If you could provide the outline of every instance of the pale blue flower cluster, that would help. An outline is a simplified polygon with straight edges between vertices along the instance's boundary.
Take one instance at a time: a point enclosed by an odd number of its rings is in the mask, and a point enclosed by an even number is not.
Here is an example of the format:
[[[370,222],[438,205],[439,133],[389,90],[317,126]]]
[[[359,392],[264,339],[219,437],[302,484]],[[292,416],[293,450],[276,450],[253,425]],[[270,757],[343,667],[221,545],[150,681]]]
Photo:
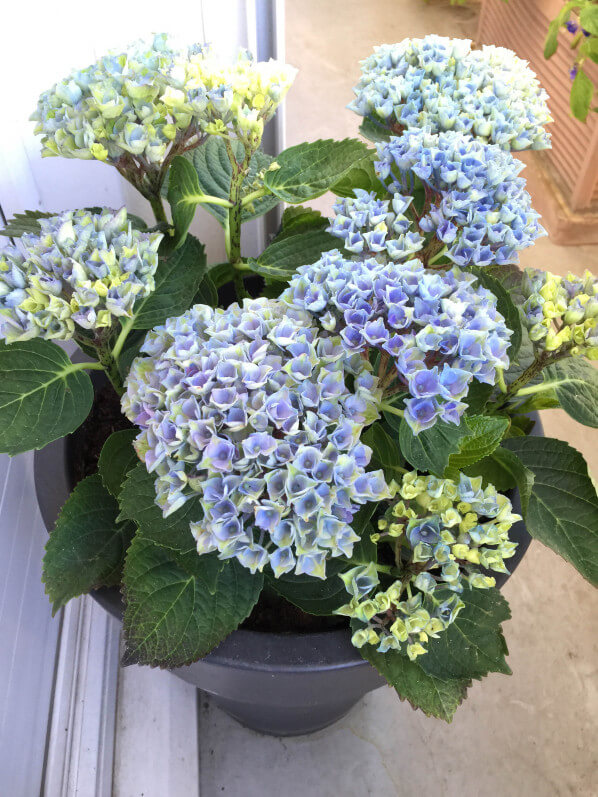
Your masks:
[[[434,233],[447,248],[447,256],[458,266],[518,263],[518,251],[531,246],[536,238],[546,234],[539,222],[539,214],[531,208],[531,197],[525,189],[525,180],[518,176],[524,164],[496,146],[485,144],[465,134],[454,132],[430,133],[424,130],[413,130],[378,146],[379,161],[375,165],[380,178],[388,186],[391,193],[411,194],[415,187],[415,178],[421,180],[428,192],[431,205],[428,211],[419,221],[420,230]]]
[[[357,648],[367,644],[377,645],[378,652],[404,649],[411,660],[427,652],[425,644],[431,636],[435,638],[453,622],[465,604],[459,597],[467,583],[471,588],[487,589],[495,586],[495,579],[482,572],[481,568],[506,574],[504,561],[514,555],[518,544],[509,540],[509,529],[521,517],[513,513],[511,502],[491,485],[482,488],[482,477],[470,478],[461,473],[458,481],[421,475],[414,471],[405,474],[397,490],[397,499],[378,523],[380,532],[372,536],[373,541],[392,541],[402,553],[397,565],[399,575],[406,571],[407,576],[394,581],[386,590],[376,591],[381,579],[374,564],[359,566],[341,575],[351,598],[349,603],[336,611],[359,622],[351,640]]]
[[[0,251],[0,337],[8,342],[39,337],[47,339],[67,339],[72,337],[78,326],[84,330],[97,330],[110,327],[116,318],[131,317],[136,300],[149,296],[155,286],[154,275],[158,265],[158,247],[163,236],[159,233],[146,233],[133,229],[127,217],[126,208],[116,211],[104,209],[98,214],[83,210],[68,211],[56,216],[39,219],[41,232],[22,235],[19,245],[9,245]]]
[[[547,104],[547,95],[526,62],[520,59],[510,50],[493,46],[485,46],[478,50],[471,50],[471,41],[430,35],[422,39],[406,39],[396,44],[378,46],[372,55],[362,61],[362,76],[354,90],[356,98],[348,108],[387,126],[391,132],[399,133],[405,128],[426,128],[434,132],[450,130],[467,133],[507,150],[543,149],[550,147],[550,137],[543,127],[552,120]]]
[[[297,70],[275,61],[257,63],[243,50],[231,64],[215,56],[206,45],[176,48],[165,34],[158,34],[150,41],[140,41],[133,44],[124,52],[112,52],[86,68],[75,71],[41,95],[31,120],[38,121],[34,132],[42,134],[42,155],[109,161],[125,172],[128,162],[133,158],[141,169],[157,168],[169,157],[199,144],[204,133],[228,134],[230,128],[238,132],[251,131],[261,135],[264,123],[270,118],[291,84]]]
[[[395,194],[392,200],[379,200],[374,192],[369,193],[361,189],[355,189],[355,198],[340,199],[334,206],[335,218],[327,229],[332,234],[342,239],[344,249],[361,257],[375,257],[382,255],[394,261],[401,262],[410,258],[424,246],[424,239],[419,233],[411,230],[412,222],[405,214],[413,198]]]
[[[128,376],[122,406],[127,417],[142,429],[135,447],[150,472],[156,474],[157,503],[166,515],[175,511],[193,496],[199,496],[204,515],[190,524],[200,554],[217,550],[222,558],[235,557],[254,573],[269,563],[277,576],[290,571],[325,578],[327,558],[342,555],[350,557],[357,537],[350,524],[358,505],[390,496],[381,471],[365,472],[372,450],[359,442],[362,429],[378,417],[376,406],[380,391],[368,365],[358,357],[348,357],[339,337],[320,337],[308,313],[291,311],[283,302],[259,298],[221,310],[201,305],[149,332],[141,351],[148,356],[135,359]]]
[[[372,258],[361,261],[346,261],[337,249],[324,254],[315,264],[300,267],[281,297],[291,308],[308,311],[317,316],[325,330],[339,335],[347,352],[366,356],[369,349],[379,349],[391,363],[391,371],[385,381],[385,388],[397,392],[406,391],[412,396],[405,401],[405,419],[416,434],[434,425],[438,419],[458,424],[467,406],[465,402],[472,379],[491,384],[496,382],[496,370],[508,367],[507,351],[511,334],[496,306],[496,296],[476,283],[475,277],[454,268],[447,272],[428,270],[417,259],[401,264],[379,262]]]

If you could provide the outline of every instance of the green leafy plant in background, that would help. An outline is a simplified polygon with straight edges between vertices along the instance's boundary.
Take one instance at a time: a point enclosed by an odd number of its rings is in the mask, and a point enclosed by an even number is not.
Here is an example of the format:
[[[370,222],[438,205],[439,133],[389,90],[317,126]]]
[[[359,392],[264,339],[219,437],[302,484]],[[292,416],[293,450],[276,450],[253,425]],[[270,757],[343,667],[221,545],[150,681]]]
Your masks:
[[[589,428],[597,428],[598,382],[591,360],[598,358],[598,283],[592,275],[560,277],[517,267],[518,253],[543,233],[511,150],[549,147],[547,99],[533,74],[513,53],[434,36],[383,46],[365,62],[351,107],[362,117],[361,138],[300,143],[272,157],[261,150],[262,130],[293,81],[294,69],[275,62],[256,63],[245,52],[229,63],[199,44],[179,51],[160,35],[75,72],[43,94],[34,115],[45,155],[101,160],[114,167],[146,197],[155,217],[149,225],[125,211],[102,208],[17,215],[2,232],[15,240],[0,253],[0,450],[11,455],[43,446],[78,429],[90,411],[95,394],[87,371],[103,371],[132,426],[107,437],[95,472],[75,485],[48,540],[42,576],[55,612],[75,596],[100,587],[120,587],[124,598],[125,662],[178,668],[205,656],[250,615],[265,588],[311,615],[342,617],[355,647],[405,699],[428,714],[450,721],[472,682],[492,672],[510,674],[502,626],[511,613],[495,582],[518,548],[508,533],[520,517],[510,501],[517,491],[528,532],[566,559],[594,584],[598,581],[598,498],[581,455],[563,442],[531,435],[534,409],[560,407]],[[243,255],[241,225],[285,203],[278,232],[256,258]],[[190,226],[199,208],[215,217],[223,230],[227,262],[211,264]],[[333,219],[324,218],[309,202],[329,191],[337,196]],[[85,357],[73,363],[55,341],[74,340]]]

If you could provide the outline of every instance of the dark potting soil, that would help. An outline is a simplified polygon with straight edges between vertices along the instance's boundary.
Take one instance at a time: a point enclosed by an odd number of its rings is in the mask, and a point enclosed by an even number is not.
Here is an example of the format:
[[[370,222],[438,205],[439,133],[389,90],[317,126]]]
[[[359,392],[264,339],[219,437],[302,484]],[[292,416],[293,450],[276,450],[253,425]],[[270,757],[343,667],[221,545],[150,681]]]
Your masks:
[[[135,427],[121,414],[119,397],[109,383],[96,388],[94,401],[88,418],[76,431],[67,438],[68,458],[72,483],[76,484],[84,478],[97,472],[99,455],[107,438],[114,432]],[[243,629],[275,633],[314,633],[349,625],[345,617],[317,617],[304,612],[279,596],[272,590],[265,587],[258,602],[250,615],[241,625]]]

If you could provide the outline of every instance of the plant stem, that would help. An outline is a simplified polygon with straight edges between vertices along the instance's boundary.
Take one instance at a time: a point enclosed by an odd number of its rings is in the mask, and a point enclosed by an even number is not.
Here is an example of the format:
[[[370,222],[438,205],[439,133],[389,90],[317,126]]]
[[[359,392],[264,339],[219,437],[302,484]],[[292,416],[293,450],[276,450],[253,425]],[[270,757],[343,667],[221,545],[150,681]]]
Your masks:
[[[70,367],[70,371],[87,370],[105,370],[101,362],[83,362],[79,363],[72,363],[72,366]]]
[[[515,395],[516,397],[530,395],[541,392],[553,389],[557,383],[552,382],[548,384],[544,383],[539,383],[541,384],[526,387],[519,389]]]
[[[445,245],[440,251],[431,258],[430,259],[427,264],[428,266],[433,264],[446,254],[447,250],[447,246]]]
[[[159,194],[148,197],[151,207],[155,217],[158,224],[162,223],[169,224],[168,220],[162,200]]]
[[[491,411],[495,411],[503,407],[509,400],[517,395],[523,395],[537,391],[527,387],[525,394],[521,392],[525,385],[541,373],[544,368],[568,355],[568,349],[553,353],[544,351],[540,353],[522,374],[508,386],[502,396],[490,407]]]
[[[234,207],[233,206],[230,201],[226,199],[206,194],[191,194],[185,196],[185,203],[188,204],[194,203],[199,204],[203,203],[216,205],[228,208]]]
[[[272,193],[270,190],[265,187],[263,187],[252,192],[248,194],[242,199],[241,203],[241,207],[244,207],[258,199],[264,196],[268,195]]]
[[[239,163],[236,158],[230,139],[225,139],[226,148],[232,170],[229,194],[229,205],[225,230],[225,242],[228,261],[237,271],[235,275],[234,282],[237,298],[240,302],[247,295],[240,271],[244,265],[241,255],[241,232],[242,206],[241,193],[242,185],[248,171],[252,152],[244,143],[244,159]]]
[[[405,412],[391,405],[381,402],[377,407],[382,410],[398,416],[402,418]]]
[[[127,337],[132,328],[135,319],[132,317],[127,319],[122,325],[122,328],[110,353],[113,360],[118,360]]]

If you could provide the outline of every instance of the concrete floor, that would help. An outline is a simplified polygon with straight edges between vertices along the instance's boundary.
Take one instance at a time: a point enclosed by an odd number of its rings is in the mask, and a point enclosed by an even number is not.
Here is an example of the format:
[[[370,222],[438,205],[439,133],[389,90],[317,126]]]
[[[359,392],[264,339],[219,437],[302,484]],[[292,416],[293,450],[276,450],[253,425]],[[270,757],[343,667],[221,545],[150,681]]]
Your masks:
[[[514,617],[505,627],[513,676],[493,675],[474,685],[451,725],[426,718],[398,700],[391,688],[376,690],[335,727],[309,737],[279,740],[247,731],[204,700],[200,717],[201,791],[202,795],[310,797],[416,796],[469,797],[496,794],[514,796],[597,795],[598,665],[598,593],[555,554],[534,542],[519,569],[504,589]],[[287,4],[287,60],[301,69],[287,102],[287,145],[318,138],[356,136],[358,119],[345,108],[358,75],[357,61],[367,55],[375,44],[433,32],[455,36],[472,36],[476,30],[476,4],[466,8],[451,8],[447,0],[368,0],[306,0]],[[536,265],[559,273],[589,269],[598,274],[598,247],[557,247],[544,238],[522,258],[524,265]],[[574,423],[561,411],[544,412],[546,434],[564,439],[583,452],[598,477],[598,433]],[[326,210],[331,204],[327,197],[313,203]]]

